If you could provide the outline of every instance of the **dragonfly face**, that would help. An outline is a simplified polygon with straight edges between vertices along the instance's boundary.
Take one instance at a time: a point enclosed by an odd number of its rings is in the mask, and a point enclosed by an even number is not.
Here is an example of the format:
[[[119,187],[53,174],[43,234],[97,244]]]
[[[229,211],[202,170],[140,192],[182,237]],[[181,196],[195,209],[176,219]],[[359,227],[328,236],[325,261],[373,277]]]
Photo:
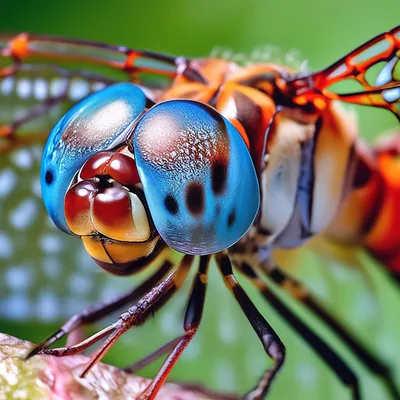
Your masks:
[[[76,105],[54,127],[45,146],[41,171],[41,184],[46,207],[55,224],[66,232],[81,236],[88,252],[100,265],[108,270],[122,274],[137,271],[135,264],[161,249],[160,236],[170,247],[187,254],[211,254],[226,249],[239,240],[251,226],[259,208],[259,187],[254,167],[246,145],[236,128],[227,120],[210,107],[194,101],[174,100],[161,103],[145,111],[146,99],[140,88],[132,84],[115,84],[92,95]]]

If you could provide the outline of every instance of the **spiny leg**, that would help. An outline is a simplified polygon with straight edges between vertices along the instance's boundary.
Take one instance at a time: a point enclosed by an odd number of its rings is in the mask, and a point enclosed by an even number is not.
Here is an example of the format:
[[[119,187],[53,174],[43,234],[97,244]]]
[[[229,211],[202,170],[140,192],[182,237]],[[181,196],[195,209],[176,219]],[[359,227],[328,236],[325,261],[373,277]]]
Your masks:
[[[155,312],[170,299],[183,284],[188,274],[194,258],[192,255],[185,255],[182,260],[178,268],[174,271],[163,281],[151,291],[148,295],[144,296],[140,302],[135,306],[129,309],[127,313],[122,314],[119,319],[120,325],[119,329],[117,330],[108,337],[106,342],[92,358],[88,365],[82,374],[82,377],[105,355],[108,350],[122,334],[133,326],[137,326],[143,323],[150,314]]]
[[[358,379],[354,372],[330,346],[326,343],[304,323],[276,296],[260,278],[253,268],[245,262],[235,264],[235,267],[245,275],[254,285],[268,302],[288,323],[316,352],[327,364],[342,382],[343,384],[351,389],[353,400],[360,400],[361,398]]]
[[[285,348],[279,337],[257,309],[240,285],[233,274],[231,262],[227,253],[219,253],[216,257],[217,262],[225,284],[232,293],[238,302],[247,318],[261,341],[266,352],[270,356],[274,362],[273,366],[265,372],[254,389],[245,395],[247,400],[262,400],[266,395],[276,375],[282,366],[285,358]]]
[[[260,270],[268,276],[283,289],[297,299],[302,303],[322,320],[340,337],[369,371],[373,374],[377,375],[383,379],[393,399],[400,399],[400,394],[397,388],[393,377],[389,368],[373,355],[364,345],[357,341],[344,325],[335,319],[313,296],[303,284],[295,279],[289,276],[281,269],[277,265],[273,266],[262,264]]]
[[[103,345],[92,357],[88,365],[81,376],[83,377],[93,366],[96,362],[100,360],[120,336],[133,326],[138,326],[144,323],[147,317],[163,306],[182,285],[188,274],[193,260],[193,256],[185,255],[177,268],[161,282],[155,286],[132,307],[126,312],[120,315],[117,321],[91,337],[73,346],[61,348],[49,349],[42,349],[38,354],[47,354],[60,357],[67,355],[72,355],[77,354],[93,344],[97,342],[109,333],[106,341]]]
[[[29,358],[40,352],[45,348],[84,325],[94,323],[113,312],[122,307],[127,303],[136,301],[142,297],[151,290],[151,288],[161,280],[172,269],[172,264],[170,261],[166,260],[156,272],[139,286],[127,292],[126,293],[111,300],[97,305],[91,306],[84,310],[73,316],[60,328],[33,348],[26,358]]]
[[[171,351],[184,339],[185,335],[182,335],[172,340],[144,358],[140,360],[131,366],[125,369],[126,372],[133,373],[144,367],[160,357],[164,354]],[[187,390],[202,394],[208,397],[218,400],[239,400],[238,396],[224,394],[213,392],[201,385],[179,382],[179,385]],[[205,259],[200,261],[200,265],[194,285],[196,287],[204,287],[207,283],[206,277],[207,273],[207,260]],[[197,289],[192,289],[192,297],[196,295]],[[197,298],[198,304],[200,305],[201,298]],[[194,302],[197,299],[193,299]]]
[[[102,347],[92,356],[91,360],[81,376],[83,377],[92,368],[95,363],[101,359],[118,338],[132,326],[137,326],[143,323],[149,315],[153,313],[164,304],[168,301],[168,300],[178,289],[183,283],[189,271],[193,258],[192,256],[185,256],[177,269],[174,270],[166,279],[156,286],[140,300],[136,306],[130,308],[127,312],[122,314],[116,322],[103,330],[82,342],[67,348],[49,349],[45,349],[39,354],[48,354],[56,356],[61,356],[77,354],[111,333]]]
[[[192,340],[199,327],[203,311],[206,292],[207,282],[208,268],[210,256],[201,256],[199,268],[193,284],[192,291],[187,305],[184,323],[184,328],[185,334],[181,337],[177,339],[177,343],[173,346],[172,350],[158,372],[149,385],[138,398],[137,400],[154,399],[184,350]],[[173,341],[170,343],[172,348]]]

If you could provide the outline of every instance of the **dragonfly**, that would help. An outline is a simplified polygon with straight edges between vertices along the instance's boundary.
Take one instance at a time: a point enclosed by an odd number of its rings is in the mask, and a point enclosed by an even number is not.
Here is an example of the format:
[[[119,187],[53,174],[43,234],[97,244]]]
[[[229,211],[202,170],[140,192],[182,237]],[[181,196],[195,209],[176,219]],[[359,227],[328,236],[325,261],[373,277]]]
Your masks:
[[[166,360],[139,399],[154,399],[177,361],[197,332],[202,319],[210,262],[214,260],[226,286],[238,303],[273,364],[245,396],[249,399],[264,399],[285,361],[286,348],[273,328],[258,310],[237,279],[236,272],[246,277],[295,332],[307,342],[351,391],[353,399],[362,399],[359,379],[354,371],[332,347],[286,305],[265,283],[266,276],[308,308],[340,337],[369,371],[381,377],[394,399],[400,398],[391,369],[355,338],[341,322],[337,321],[304,285],[281,268],[274,256],[275,250],[301,247],[316,235],[349,245],[360,244],[398,280],[400,275],[399,235],[394,234],[400,221],[399,198],[399,136],[395,135],[371,148],[359,138],[355,121],[339,103],[344,102],[386,109],[400,119],[400,26],[370,40],[322,71],[307,73],[296,73],[283,66],[267,63],[240,66],[224,59],[189,59],[105,44],[25,34],[0,36],[0,54],[7,63],[0,68],[0,96],[13,98],[7,111],[8,122],[0,126],[0,152],[4,155],[17,148],[46,141],[41,166],[41,184],[44,203],[51,219],[61,231],[81,239],[87,252],[101,268],[114,275],[128,276],[139,272],[158,262],[160,266],[140,286],[110,301],[87,309],[73,316],[61,328],[37,345],[29,355],[44,354],[63,356],[78,354],[104,338],[104,343],[93,355],[81,376],[86,375],[126,330],[144,323],[147,318],[167,303],[183,285],[195,263],[197,267],[183,322],[184,333],[131,367],[132,372],[167,353]],[[116,309],[135,303],[113,323],[85,340],[72,346],[51,348],[52,344],[86,324],[96,322]],[[48,116],[67,109],[48,135],[46,127]],[[349,81],[356,84],[358,90],[344,91],[334,89]],[[86,68],[74,69],[76,64],[85,64]]]

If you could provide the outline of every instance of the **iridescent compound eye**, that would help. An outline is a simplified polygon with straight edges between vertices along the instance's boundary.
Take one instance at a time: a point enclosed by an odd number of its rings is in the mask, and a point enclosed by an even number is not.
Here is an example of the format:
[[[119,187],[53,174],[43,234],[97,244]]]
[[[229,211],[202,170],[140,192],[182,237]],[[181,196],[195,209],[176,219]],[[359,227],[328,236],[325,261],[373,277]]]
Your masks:
[[[122,83],[111,86],[88,97],[73,107],[56,125],[50,134],[44,150],[41,168],[41,185],[44,202],[50,216],[59,229],[71,233],[66,221],[64,213],[64,198],[74,176],[88,158],[99,151],[110,149],[123,142],[132,131],[132,126],[145,107],[146,97],[140,88],[130,83]]]
[[[184,253],[204,255],[218,252],[231,246],[243,236],[251,225],[258,211],[260,198],[257,176],[250,156],[242,137],[232,124],[211,107],[195,101],[173,100],[156,105],[145,114],[139,122],[134,131],[134,151],[140,177],[152,217],[159,233],[169,246]]]

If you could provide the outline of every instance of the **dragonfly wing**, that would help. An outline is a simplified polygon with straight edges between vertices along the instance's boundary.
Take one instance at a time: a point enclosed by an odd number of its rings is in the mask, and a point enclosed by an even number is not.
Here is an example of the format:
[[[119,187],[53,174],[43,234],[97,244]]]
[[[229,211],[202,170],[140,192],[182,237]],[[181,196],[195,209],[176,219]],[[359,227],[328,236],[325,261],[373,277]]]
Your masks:
[[[294,98],[294,103],[303,104],[311,100],[316,105],[325,98],[358,104],[390,109],[400,120],[400,25],[392,30],[377,36],[354,50],[324,70],[314,73],[296,77],[291,83],[296,87],[297,94]]]
[[[115,46],[92,42],[23,34],[15,36],[4,34],[0,36],[0,154],[25,144],[44,140],[52,126],[71,106],[88,95],[110,84],[121,81],[130,81],[148,87],[149,92],[163,88],[179,73],[184,73],[187,63],[184,57],[174,57],[153,52],[136,50],[121,46]]]

